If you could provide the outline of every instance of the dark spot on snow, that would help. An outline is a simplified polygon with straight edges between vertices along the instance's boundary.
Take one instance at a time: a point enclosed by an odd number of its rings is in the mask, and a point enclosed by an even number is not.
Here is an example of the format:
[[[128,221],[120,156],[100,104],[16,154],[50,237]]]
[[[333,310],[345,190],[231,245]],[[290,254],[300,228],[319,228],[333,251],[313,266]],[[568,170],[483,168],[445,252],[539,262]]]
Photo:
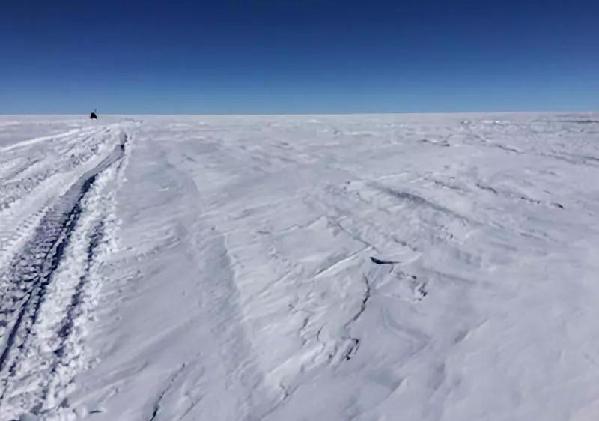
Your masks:
[[[387,260],[381,259],[374,257],[370,257],[370,259],[374,264],[381,265],[391,265],[399,263],[398,261]]]
[[[458,333],[454,336],[453,341],[454,344],[457,344],[461,342],[466,338],[469,333],[469,331],[465,329],[461,329],[463,330],[458,331]]]
[[[422,283],[416,290],[419,296],[419,299],[423,299],[424,298],[428,295],[428,291],[426,288],[426,284],[424,283]]]
[[[501,144],[492,144],[492,146],[506,151],[509,152],[520,154],[522,154],[523,153],[519,150],[515,148]]]
[[[479,189],[483,190],[488,191],[494,194],[498,194],[498,192],[495,188],[478,183],[476,185]]]
[[[344,356],[345,360],[349,361],[352,357],[357,351],[359,347],[360,343],[360,339],[358,338],[352,338],[352,343],[346,352]]]

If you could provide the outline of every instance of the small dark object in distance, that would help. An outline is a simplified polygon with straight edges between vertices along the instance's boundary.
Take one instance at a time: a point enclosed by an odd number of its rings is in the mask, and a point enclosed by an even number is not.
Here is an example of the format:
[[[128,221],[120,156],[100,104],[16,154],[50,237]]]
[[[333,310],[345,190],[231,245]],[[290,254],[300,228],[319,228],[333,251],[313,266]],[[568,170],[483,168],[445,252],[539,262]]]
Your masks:
[[[96,112],[94,111],[95,112],[91,112],[90,117],[90,119],[96,119],[98,118]]]

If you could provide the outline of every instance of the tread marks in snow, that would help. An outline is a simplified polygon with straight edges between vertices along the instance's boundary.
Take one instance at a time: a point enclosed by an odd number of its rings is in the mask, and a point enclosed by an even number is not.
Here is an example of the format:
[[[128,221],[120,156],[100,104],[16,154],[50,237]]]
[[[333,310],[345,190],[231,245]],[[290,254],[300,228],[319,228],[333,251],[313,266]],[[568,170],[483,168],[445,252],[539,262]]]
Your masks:
[[[9,381],[15,375],[19,363],[26,350],[29,338],[36,324],[41,305],[44,301],[55,271],[59,266],[82,213],[82,203],[100,173],[122,158],[127,138],[124,134],[121,143],[98,166],[84,174],[57,202],[43,217],[32,238],[24,248],[12,266],[13,270],[3,275],[4,293],[1,304],[3,320],[0,320],[0,329],[4,330],[1,335],[6,337],[0,357],[0,402],[5,398],[9,388]],[[58,334],[65,342],[72,329],[72,317],[80,300],[80,295],[85,279],[80,280]],[[88,248],[88,259],[93,259],[93,253],[101,238],[101,224],[98,231],[91,236]],[[57,354],[60,359],[62,346]],[[90,270],[88,261],[86,272]],[[42,394],[47,394],[47,389]]]
[[[67,213],[62,213],[51,210],[43,219],[36,232],[33,240],[24,251],[11,277],[18,288],[21,281],[27,281],[28,290],[22,291],[25,298],[20,303],[17,297],[12,297],[13,303],[17,302],[18,312],[17,318],[11,329],[4,349],[0,357],[0,374],[4,369],[6,364],[15,345],[18,333],[23,334],[22,343],[17,346],[17,350],[21,350],[37,319],[37,315],[53,273],[58,267],[70,238],[71,233],[78,221],[81,211],[80,202],[95,181],[95,175],[84,182],[73,207]],[[13,371],[19,359],[15,359],[8,372]],[[23,324],[25,332],[20,331]],[[29,256],[34,256],[31,260]]]

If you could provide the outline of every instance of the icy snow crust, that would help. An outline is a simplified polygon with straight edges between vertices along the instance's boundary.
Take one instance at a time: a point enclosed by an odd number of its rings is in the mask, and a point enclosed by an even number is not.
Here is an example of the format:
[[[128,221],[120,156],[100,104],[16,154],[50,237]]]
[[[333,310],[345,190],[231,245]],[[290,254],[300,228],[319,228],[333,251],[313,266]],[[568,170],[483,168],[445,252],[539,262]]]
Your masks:
[[[599,122],[599,114],[474,114],[466,115],[427,115],[110,117],[92,121],[76,117],[0,116],[0,420],[60,420],[447,420],[577,420],[599,420]]]

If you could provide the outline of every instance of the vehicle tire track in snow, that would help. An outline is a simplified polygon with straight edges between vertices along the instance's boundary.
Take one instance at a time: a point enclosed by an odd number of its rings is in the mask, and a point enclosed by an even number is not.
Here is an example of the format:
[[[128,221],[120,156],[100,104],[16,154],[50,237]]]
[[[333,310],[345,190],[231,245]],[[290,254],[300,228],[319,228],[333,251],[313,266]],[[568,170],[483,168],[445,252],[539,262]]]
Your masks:
[[[43,216],[55,203],[57,199],[65,194],[71,185],[88,171],[97,166],[104,157],[108,155],[114,146],[115,133],[111,127],[94,127],[93,130],[75,130],[68,135],[63,135],[46,138],[44,142],[31,144],[27,140],[0,150],[0,155],[4,163],[0,163],[0,268],[7,268],[25,246],[28,239],[32,237]],[[13,170],[21,166],[21,171],[15,176]],[[2,291],[3,285],[0,284],[0,296]]]
[[[105,235],[105,224],[103,220],[99,220],[94,223],[91,230],[87,247],[83,272],[80,276],[74,288],[70,297],[68,305],[64,312],[64,316],[59,324],[58,335],[58,343],[54,347],[53,356],[54,358],[49,365],[48,371],[51,375],[43,385],[40,392],[40,397],[38,406],[33,408],[35,412],[41,412],[43,404],[48,398],[52,392],[54,377],[59,376],[60,365],[64,365],[64,359],[68,357],[68,351],[69,341],[75,329],[75,320],[80,312],[80,308],[84,299],[85,287],[89,281],[91,269],[96,257],[97,249],[100,245]],[[72,292],[67,290],[66,294]]]
[[[38,154],[28,161],[28,165],[8,177],[4,177],[0,183],[0,209],[11,207],[22,198],[30,193],[41,184],[56,174],[70,171],[84,164],[95,157],[98,151],[99,146],[94,142],[98,136],[107,137],[107,133],[103,131],[83,136],[79,136],[74,144],[60,145],[56,146],[56,151],[52,150],[51,152],[27,151],[29,153]],[[53,160],[48,159],[44,160],[41,158],[48,153]],[[81,148],[82,144],[89,147]]]
[[[41,307],[46,299],[56,271],[61,264],[72,235],[78,224],[82,214],[84,201],[100,174],[123,157],[127,136],[123,133],[120,145],[116,145],[113,151],[94,168],[83,174],[55,204],[44,215],[33,236],[12,263],[6,273],[2,274],[2,312],[0,320],[0,333],[4,339],[0,356],[0,405],[6,399],[11,389],[11,380],[16,375],[27,349],[37,323]],[[68,306],[58,334],[63,343],[55,353],[56,358],[52,364],[51,373],[55,372],[62,353],[64,343],[72,331],[73,316],[80,301],[80,294],[87,277],[83,275],[80,279]],[[86,272],[88,272],[91,259],[102,235],[102,222],[94,228],[89,240]],[[48,386],[42,388],[36,407],[29,408],[34,414],[39,411],[48,392]]]

